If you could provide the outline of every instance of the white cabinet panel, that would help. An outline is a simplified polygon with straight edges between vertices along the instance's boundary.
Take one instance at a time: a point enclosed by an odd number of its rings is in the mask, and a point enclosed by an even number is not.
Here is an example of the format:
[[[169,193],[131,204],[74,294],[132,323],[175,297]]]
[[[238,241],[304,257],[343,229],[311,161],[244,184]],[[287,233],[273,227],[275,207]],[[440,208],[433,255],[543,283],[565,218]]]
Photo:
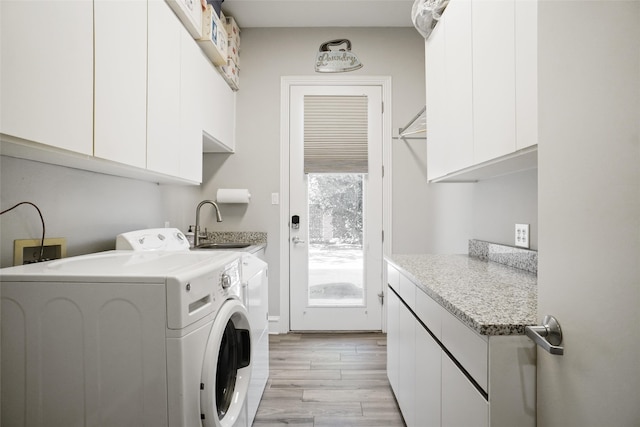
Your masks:
[[[203,97],[200,85],[202,73],[202,60],[203,54],[193,39],[186,31],[181,31],[181,74],[180,125],[181,129],[180,148],[181,153],[180,160],[181,175],[185,178],[198,182],[202,182],[202,163]]]
[[[399,383],[397,395],[397,399],[407,427],[411,427],[416,426],[415,420],[416,395],[415,397],[416,381],[415,369],[416,359],[416,338],[415,334],[417,321],[413,315],[404,305],[400,304],[399,315]]]
[[[142,168],[146,168],[147,39],[147,1],[120,1],[94,0],[95,54],[95,105],[94,156]]]
[[[416,305],[415,310],[416,314],[420,319],[431,331],[438,339],[441,339],[442,321],[443,313],[444,309],[430,297],[421,290],[417,288],[416,293]]]
[[[398,292],[400,292],[400,272],[390,264],[387,264],[387,281],[388,285]]]
[[[515,1],[485,0],[474,0],[472,10],[473,60],[473,93],[474,163],[481,163],[515,151],[515,44],[514,13]]]
[[[148,83],[147,126],[147,168],[154,171],[179,177],[180,171],[180,71],[180,34],[182,25],[164,0],[148,0]]]
[[[387,304],[387,374],[390,384],[396,395],[396,399],[398,398],[399,376],[399,311],[401,302],[396,294],[389,288],[387,288],[387,296],[386,300]]]
[[[426,104],[427,118],[427,176],[429,180],[445,175],[451,170],[450,163],[450,153],[447,145],[446,104],[446,91],[444,82],[446,81],[444,26],[447,18],[445,13],[441,21],[435,28],[425,43]]]
[[[464,426],[485,427],[489,427],[489,404],[448,357],[442,355],[442,427],[459,427]]]
[[[23,0],[2,2],[0,33],[2,58],[1,64],[0,105],[0,132],[5,134],[87,155],[93,155],[93,1],[83,0],[63,2],[38,2]]]
[[[445,62],[446,66],[445,81],[446,98],[444,105],[446,117],[445,122],[447,126],[445,139],[448,153],[448,170],[458,170],[471,166],[474,162],[473,156],[474,146],[472,68],[472,11],[471,0],[457,0],[449,3],[447,7],[447,15],[445,29]]]
[[[404,301],[410,309],[415,310],[416,294],[416,285],[409,279],[405,275],[400,275],[400,296]]]
[[[209,61],[205,58],[205,75],[203,76],[204,114],[204,120],[203,124],[205,135],[205,144],[203,147],[203,152],[234,152],[235,148],[235,113],[236,93],[229,86],[219,73]]]
[[[485,391],[488,391],[488,340],[484,337],[480,336],[465,325],[452,314],[443,309],[442,322],[442,343]]]
[[[538,102],[537,98],[538,90],[537,37],[537,12],[538,0],[517,0],[515,4],[515,51],[516,117],[516,149],[518,150],[538,144]]]
[[[415,425],[419,427],[427,427],[440,426],[441,422],[441,363],[442,351],[440,347],[423,327],[419,323],[416,327],[416,340],[415,381],[416,385],[415,392]]]

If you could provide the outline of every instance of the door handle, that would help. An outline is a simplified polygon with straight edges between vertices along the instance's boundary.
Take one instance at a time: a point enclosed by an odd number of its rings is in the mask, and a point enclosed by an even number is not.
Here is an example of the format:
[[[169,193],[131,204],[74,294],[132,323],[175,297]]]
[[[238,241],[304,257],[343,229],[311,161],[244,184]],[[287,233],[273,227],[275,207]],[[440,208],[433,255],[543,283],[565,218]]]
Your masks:
[[[564,347],[559,345],[562,343],[562,332],[559,322],[552,316],[546,315],[543,320],[543,325],[539,326],[525,326],[525,334],[538,345],[551,354],[558,355],[563,355],[564,351]]]
[[[293,237],[292,240],[293,243],[296,244],[300,244],[305,243],[305,241],[300,239],[299,237]]]

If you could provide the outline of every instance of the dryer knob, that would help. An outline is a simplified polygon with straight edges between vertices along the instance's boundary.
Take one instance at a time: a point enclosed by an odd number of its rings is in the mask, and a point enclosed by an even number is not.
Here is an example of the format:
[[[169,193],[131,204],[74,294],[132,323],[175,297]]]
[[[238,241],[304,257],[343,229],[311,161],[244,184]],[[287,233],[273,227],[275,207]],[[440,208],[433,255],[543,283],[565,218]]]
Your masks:
[[[221,277],[221,284],[223,289],[228,289],[231,285],[231,278],[228,274],[224,273],[223,273]]]

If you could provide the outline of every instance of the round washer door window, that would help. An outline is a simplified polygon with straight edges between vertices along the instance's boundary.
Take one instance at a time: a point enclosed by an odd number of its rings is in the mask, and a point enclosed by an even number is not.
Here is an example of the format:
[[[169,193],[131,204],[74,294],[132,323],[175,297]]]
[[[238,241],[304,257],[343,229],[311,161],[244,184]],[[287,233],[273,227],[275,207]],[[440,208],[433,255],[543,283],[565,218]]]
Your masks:
[[[237,300],[228,300],[221,308],[213,323],[207,344],[203,368],[201,386],[201,418],[203,427],[223,427],[232,426],[241,415],[248,388],[250,373],[250,357],[251,353],[250,332],[247,312],[243,305]]]

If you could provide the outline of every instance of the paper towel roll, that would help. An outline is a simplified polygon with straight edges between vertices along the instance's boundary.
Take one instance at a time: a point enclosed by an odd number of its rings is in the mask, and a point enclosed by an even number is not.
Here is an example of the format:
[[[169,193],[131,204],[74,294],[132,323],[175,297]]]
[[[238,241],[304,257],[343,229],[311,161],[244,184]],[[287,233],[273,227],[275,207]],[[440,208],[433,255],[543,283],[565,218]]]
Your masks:
[[[242,203],[246,204],[250,202],[251,196],[248,189],[218,189],[216,198],[218,203]]]

